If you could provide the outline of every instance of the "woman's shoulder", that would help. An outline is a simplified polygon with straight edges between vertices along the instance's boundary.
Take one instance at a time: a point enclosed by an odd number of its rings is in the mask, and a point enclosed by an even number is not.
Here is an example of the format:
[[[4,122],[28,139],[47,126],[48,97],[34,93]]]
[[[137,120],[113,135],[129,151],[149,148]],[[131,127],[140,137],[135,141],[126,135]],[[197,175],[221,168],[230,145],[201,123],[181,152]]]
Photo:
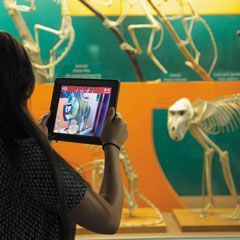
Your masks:
[[[5,162],[10,162],[9,160],[14,158],[15,160],[13,161],[17,161],[20,165],[22,170],[40,168],[38,167],[44,166],[44,168],[51,169],[51,166],[49,166],[49,160],[47,156],[43,146],[39,143],[38,139],[34,138],[7,137],[2,137],[4,136],[0,135],[0,156],[2,159],[6,159],[6,161],[2,161],[2,163]]]
[[[42,149],[39,144],[36,138],[24,138],[14,137],[8,138],[10,137],[3,137],[0,133],[0,156],[3,157],[7,157],[13,153],[15,155],[17,154],[18,157],[22,157],[24,155],[35,152],[36,153],[42,153]]]
[[[7,145],[4,143],[8,142],[13,141],[14,143],[19,145],[20,146],[24,146],[30,144],[36,144],[36,146],[38,142],[36,138],[29,137],[27,138],[12,136],[5,136],[0,133],[0,146]]]
[[[35,145],[39,147],[38,140],[35,138],[23,138],[15,137],[14,140],[19,146],[24,147]]]

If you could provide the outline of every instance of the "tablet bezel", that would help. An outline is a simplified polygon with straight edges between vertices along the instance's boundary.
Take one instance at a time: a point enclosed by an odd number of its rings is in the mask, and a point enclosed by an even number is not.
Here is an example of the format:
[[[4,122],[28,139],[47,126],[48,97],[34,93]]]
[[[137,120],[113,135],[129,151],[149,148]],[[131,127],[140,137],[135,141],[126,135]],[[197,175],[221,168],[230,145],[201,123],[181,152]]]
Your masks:
[[[93,79],[73,78],[57,78],[55,81],[53,91],[51,104],[50,108],[51,114],[47,124],[49,136],[49,140],[74,142],[92,144],[101,145],[102,143],[100,137],[85,136],[60,133],[53,132],[56,118],[59,100],[60,95],[62,86],[79,86],[102,87],[111,87],[112,89],[109,107],[112,106],[117,107],[118,96],[120,87],[120,83],[118,80],[106,79]]]

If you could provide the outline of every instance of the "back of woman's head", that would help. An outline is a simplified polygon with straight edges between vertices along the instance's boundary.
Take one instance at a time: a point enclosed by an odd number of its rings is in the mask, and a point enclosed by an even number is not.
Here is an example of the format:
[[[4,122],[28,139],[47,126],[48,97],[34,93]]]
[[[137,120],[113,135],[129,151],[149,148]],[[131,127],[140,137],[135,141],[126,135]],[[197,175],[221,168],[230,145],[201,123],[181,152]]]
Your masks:
[[[0,113],[0,126],[2,130],[6,129],[10,134],[17,133],[19,128],[18,121],[16,118],[20,117],[19,111],[22,111],[26,106],[27,100],[31,95],[33,91],[35,83],[34,75],[31,63],[27,54],[21,43],[15,38],[8,33],[0,30]]]

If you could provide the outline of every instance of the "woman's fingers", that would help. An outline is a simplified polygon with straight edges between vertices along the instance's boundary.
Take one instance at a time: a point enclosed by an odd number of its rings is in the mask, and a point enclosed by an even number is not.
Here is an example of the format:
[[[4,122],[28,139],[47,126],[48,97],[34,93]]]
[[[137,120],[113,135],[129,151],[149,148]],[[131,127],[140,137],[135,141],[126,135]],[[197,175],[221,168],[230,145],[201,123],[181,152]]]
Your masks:
[[[109,108],[109,110],[106,120],[106,124],[110,123],[114,118],[115,116],[115,109],[113,106]]]
[[[43,115],[39,120],[39,124],[42,125],[46,125],[47,122],[51,114],[51,111],[49,111]]]

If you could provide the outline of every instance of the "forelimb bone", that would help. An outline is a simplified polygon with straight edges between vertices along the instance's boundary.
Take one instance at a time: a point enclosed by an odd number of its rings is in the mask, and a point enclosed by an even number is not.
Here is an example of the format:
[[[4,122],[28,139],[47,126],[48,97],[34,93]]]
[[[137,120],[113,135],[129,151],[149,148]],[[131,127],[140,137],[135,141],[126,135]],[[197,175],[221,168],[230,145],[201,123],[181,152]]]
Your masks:
[[[240,204],[237,192],[236,187],[234,183],[230,167],[229,160],[229,155],[227,151],[222,151],[213,141],[209,139],[205,133],[199,128],[198,131],[199,137],[203,139],[211,148],[215,150],[215,151],[219,156],[223,171],[224,178],[229,191],[233,198],[236,204],[235,210],[234,211],[231,215],[223,217],[234,220],[239,220],[240,218]]]
[[[59,37],[60,38],[59,40],[50,51],[50,56],[49,63],[45,65],[41,65],[39,64],[33,63],[33,66],[39,69],[49,69],[49,77],[51,81],[54,77],[55,67],[67,54],[70,50],[74,42],[75,38],[75,32],[72,26],[72,22],[71,19],[70,14],[66,0],[57,0],[54,2],[60,3],[61,5],[62,17],[62,21],[60,30],[56,30],[42,25],[36,24],[34,28],[35,37],[36,41],[35,50],[40,51],[39,35],[37,31],[42,30],[51,33]],[[56,59],[56,53],[57,49],[68,39],[69,39],[67,45],[60,56]]]
[[[201,146],[203,147],[204,151],[204,164],[205,170],[204,168],[205,173],[207,190],[209,202],[204,206],[203,204],[202,209],[201,216],[203,217],[207,215],[208,214],[207,211],[213,207],[214,203],[213,199],[212,186],[212,173],[211,175],[212,169],[212,159],[214,151],[213,149],[209,147],[206,141],[202,138],[200,133],[199,131],[199,127],[195,125],[192,125],[189,130],[192,135]],[[205,182],[203,182],[203,190],[202,194],[204,198],[204,186]]]
[[[157,26],[154,24],[139,24],[135,25],[129,25],[128,29],[131,37],[135,46],[134,50],[136,54],[141,54],[142,52],[142,50],[140,46],[137,38],[135,33],[135,29],[141,29],[148,28],[152,29],[151,34],[149,40],[147,51],[147,54],[150,58],[155,64],[163,73],[167,74],[167,71],[163,65],[161,64],[153,53],[152,49],[153,47],[153,43],[156,33],[156,32],[161,30],[161,25]]]
[[[156,33],[157,32],[161,30],[163,31],[163,29],[160,23],[154,19],[154,18],[145,1],[146,0],[130,0],[130,1],[119,18],[115,21],[110,21],[112,20],[106,19],[104,21],[104,26],[108,27],[109,28],[113,28],[119,26],[126,18],[128,14],[128,13],[135,4],[138,8],[139,8],[144,11],[149,22],[149,24],[133,24],[128,26],[128,30],[131,38],[135,46],[135,47],[126,42],[122,43],[121,45],[121,49],[130,51],[136,54],[142,54],[142,50],[140,46],[137,38],[135,33],[135,29],[152,29],[151,34],[149,40],[147,51],[147,54],[154,63],[162,72],[166,74],[168,72],[167,71],[153,53],[152,48],[153,50],[153,44]],[[159,43],[157,48],[161,47]]]

